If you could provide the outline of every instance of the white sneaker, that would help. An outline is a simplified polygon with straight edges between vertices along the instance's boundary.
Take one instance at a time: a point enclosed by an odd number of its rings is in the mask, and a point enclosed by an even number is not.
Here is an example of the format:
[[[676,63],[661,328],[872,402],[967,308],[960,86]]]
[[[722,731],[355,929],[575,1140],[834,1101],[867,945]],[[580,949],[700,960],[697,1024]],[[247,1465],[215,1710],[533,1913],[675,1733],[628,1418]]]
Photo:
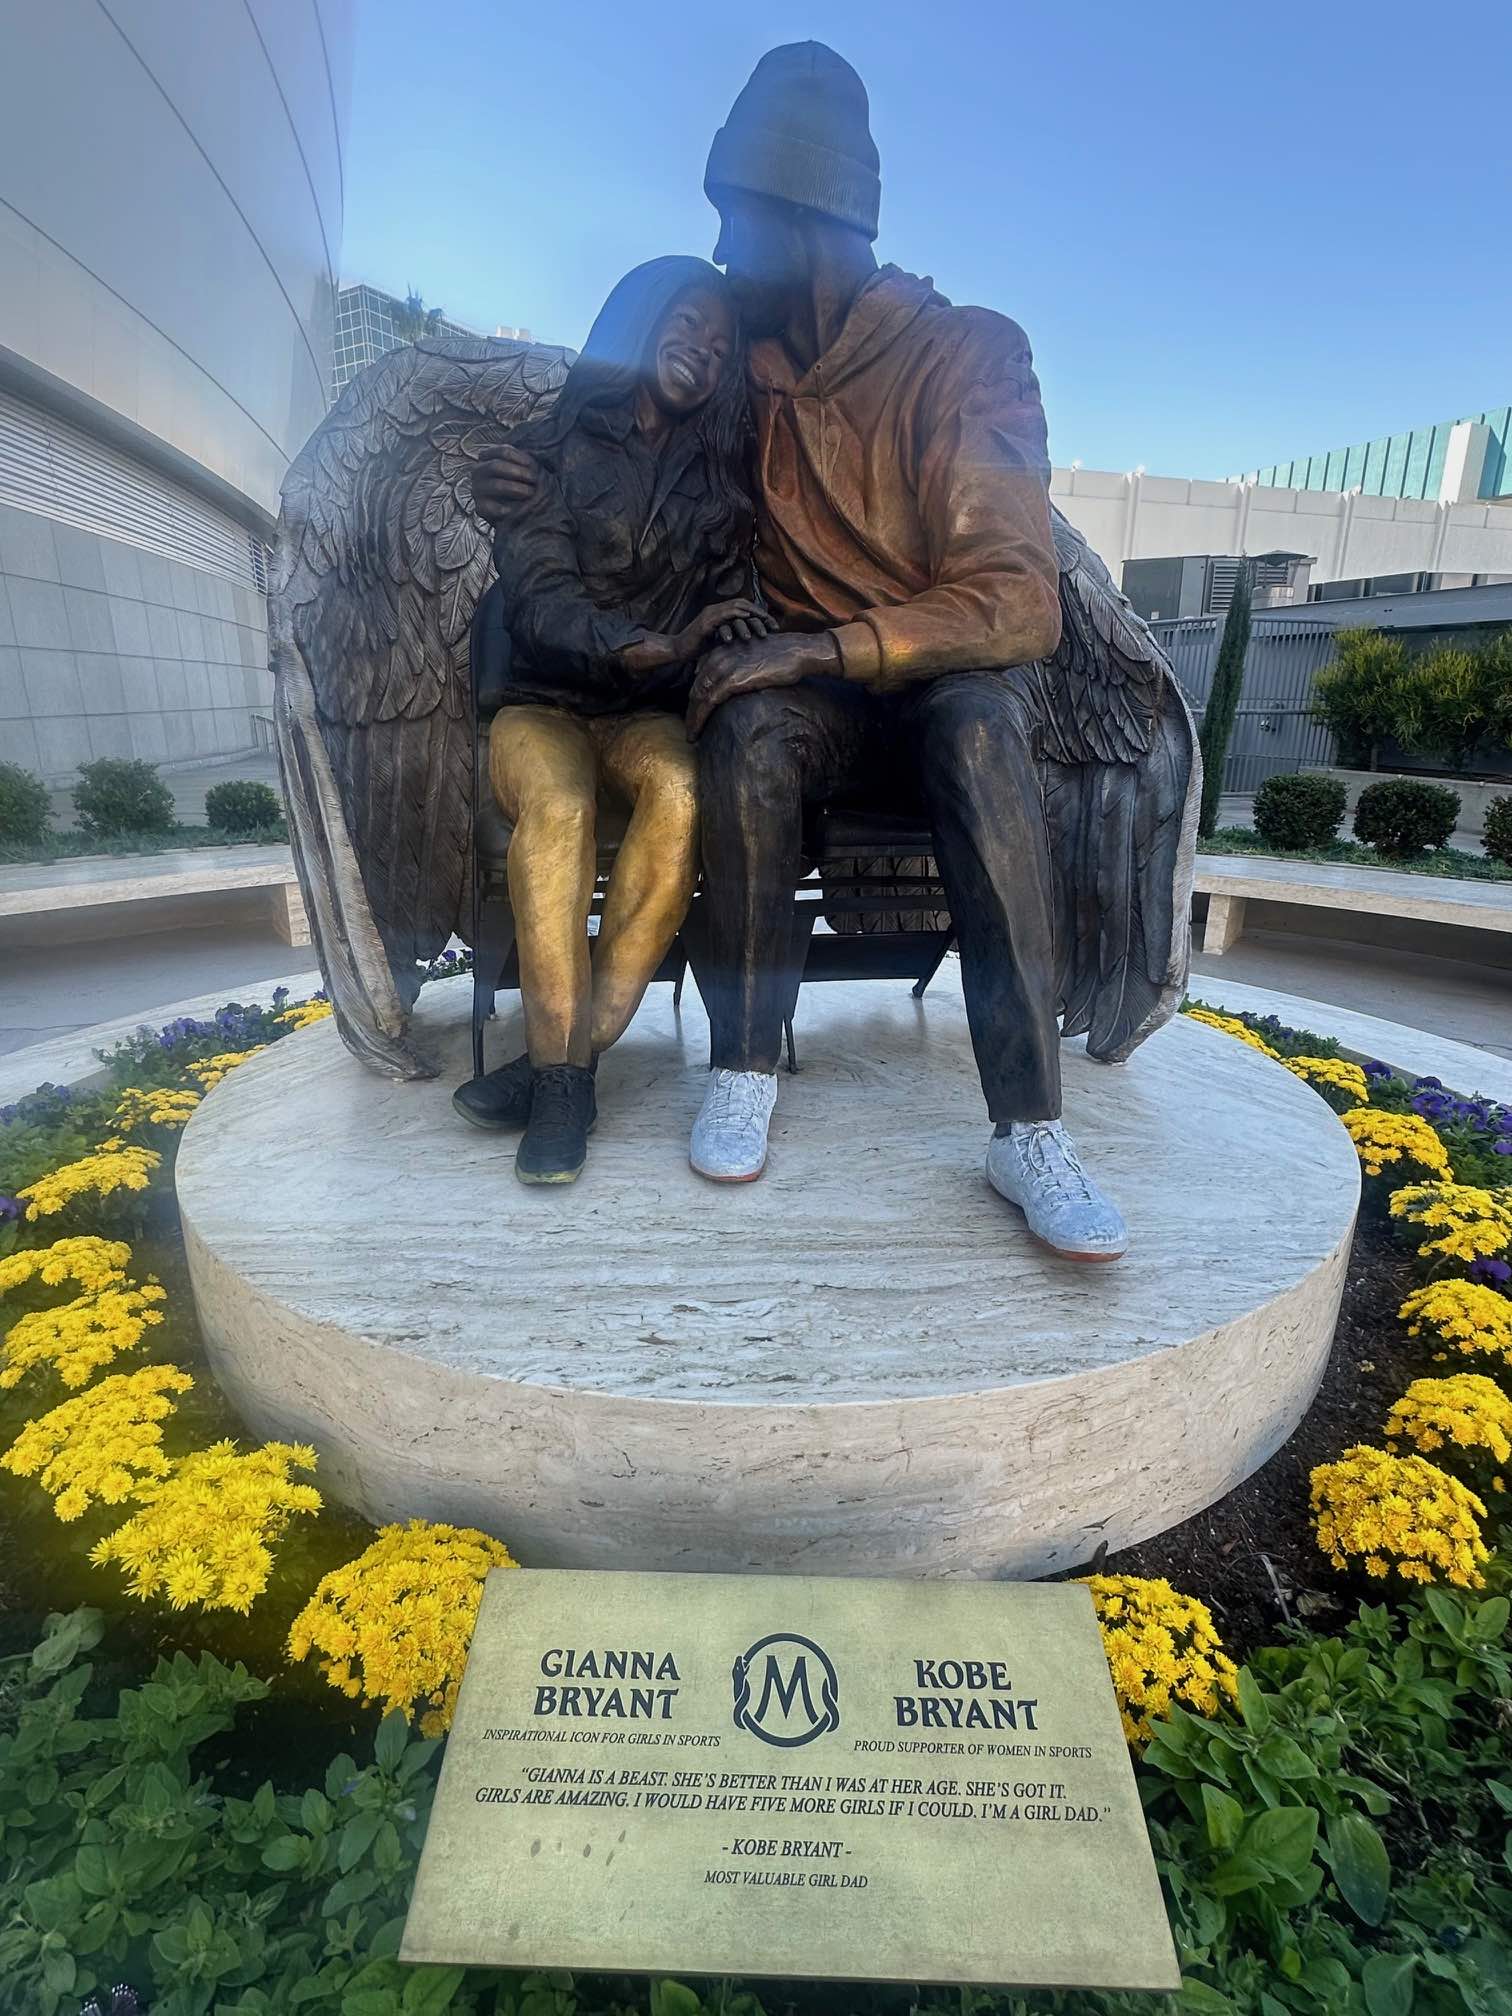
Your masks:
[[[985,1161],[988,1179],[997,1192],[1023,1211],[1032,1234],[1061,1257],[1082,1261],[1112,1261],[1127,1251],[1129,1233],[1118,1210],[1087,1175],[1060,1121],[1013,1122],[1008,1135],[993,1135]]]
[[[715,1069],[710,1072],[708,1089],[690,1141],[690,1162],[695,1171],[715,1182],[750,1182],[761,1175],[767,1159],[767,1132],[776,1097],[777,1081],[775,1073]]]

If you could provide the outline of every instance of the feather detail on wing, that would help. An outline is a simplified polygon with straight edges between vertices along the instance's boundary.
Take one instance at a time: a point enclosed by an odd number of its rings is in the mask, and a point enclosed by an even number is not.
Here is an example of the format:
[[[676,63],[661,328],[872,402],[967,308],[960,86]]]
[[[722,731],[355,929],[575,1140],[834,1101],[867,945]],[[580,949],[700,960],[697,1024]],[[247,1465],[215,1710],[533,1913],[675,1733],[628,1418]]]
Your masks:
[[[1043,779],[1055,888],[1055,938],[1064,1036],[1087,1034],[1089,1053],[1103,1062],[1120,1061],[1178,1008],[1188,973],[1190,905],[1201,772],[1192,719],[1167,660],[1152,632],[1115,587],[1104,565],[1058,511],[1052,511],[1063,620],[1060,648],[1043,663]]]
[[[395,349],[353,380],[292,465],[284,484],[272,602],[280,748],[301,882],[344,1036],[366,1061],[410,1075],[413,1057],[396,1051],[415,989],[415,963],[435,956],[468,915],[471,850],[472,726],[468,661],[469,625],[490,569],[490,534],[472,510],[471,469],[480,456],[503,444],[511,428],[543,410],[566,377],[564,353],[483,339],[434,339]],[[360,949],[375,933],[387,959],[390,985]]]

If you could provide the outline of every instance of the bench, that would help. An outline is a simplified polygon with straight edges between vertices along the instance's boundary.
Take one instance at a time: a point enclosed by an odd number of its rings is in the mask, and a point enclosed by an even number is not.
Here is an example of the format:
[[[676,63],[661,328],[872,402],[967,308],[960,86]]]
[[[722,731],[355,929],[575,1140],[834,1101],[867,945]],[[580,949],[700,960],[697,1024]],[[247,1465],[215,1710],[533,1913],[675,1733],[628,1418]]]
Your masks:
[[[290,851],[286,845],[249,845],[176,850],[157,855],[93,856],[0,868],[0,921],[32,918],[65,919],[69,913],[158,903],[169,899],[207,897],[248,890],[266,892],[267,912],[278,937],[293,947],[310,944],[310,931]],[[95,935],[86,930],[66,934],[76,937]]]
[[[1197,855],[1194,892],[1209,897],[1201,950],[1207,956],[1220,956],[1243,935],[1248,901],[1254,900],[1512,933],[1512,882],[1484,882],[1435,877],[1398,871],[1262,857]]]

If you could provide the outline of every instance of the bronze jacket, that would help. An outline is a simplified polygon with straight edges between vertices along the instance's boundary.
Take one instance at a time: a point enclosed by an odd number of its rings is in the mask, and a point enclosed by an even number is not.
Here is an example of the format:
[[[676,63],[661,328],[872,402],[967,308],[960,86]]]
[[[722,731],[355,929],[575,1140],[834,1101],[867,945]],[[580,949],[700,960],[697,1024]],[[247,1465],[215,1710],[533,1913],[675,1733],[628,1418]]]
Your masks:
[[[887,265],[859,293],[833,346],[800,378],[779,338],[753,343],[749,368],[759,454],[757,567],[768,602],[794,628],[834,627],[846,676],[883,691],[955,670],[1014,665],[1047,656],[1059,639],[1058,571],[1049,521],[1047,433],[1028,341],[1015,323],[987,309],[952,306],[929,282]]]

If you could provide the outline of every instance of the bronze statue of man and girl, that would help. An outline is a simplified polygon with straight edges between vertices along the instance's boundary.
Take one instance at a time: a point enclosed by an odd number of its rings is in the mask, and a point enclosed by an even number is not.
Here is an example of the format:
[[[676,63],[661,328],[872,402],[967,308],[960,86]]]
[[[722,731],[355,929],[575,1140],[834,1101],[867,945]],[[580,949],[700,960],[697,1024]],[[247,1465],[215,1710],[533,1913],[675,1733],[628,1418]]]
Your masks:
[[[440,859],[457,824],[437,783],[455,774],[455,698],[432,694],[405,639],[413,588],[471,607],[484,576],[446,501],[461,496],[490,524],[510,646],[506,694],[488,732],[488,780],[512,831],[506,868],[517,939],[526,1051],[453,1095],[475,1125],[522,1130],[515,1171],[528,1184],[571,1183],[586,1163],[599,1056],[623,1033],[678,932],[702,874],[711,1039],[709,1082],[689,1147],[693,1169],[716,1183],[760,1177],[776,1095],[788,943],[807,812],[824,805],[918,808],[927,818],[958,944],[968,1023],[991,1123],[986,1175],[1045,1245],[1069,1259],[1115,1260],[1128,1245],[1122,1215],[1087,1172],[1061,1121],[1060,1041],[1084,1033],[1094,1057],[1118,1062],[1173,1012],[1185,981],[1197,763],[1188,715],[1159,650],[1077,534],[1051,509],[1045,421],[1026,337],[999,313],[950,305],[927,281],[876,261],[880,172],[861,78],[825,45],[804,42],[764,56],[713,141],[704,186],[721,219],[714,259],[657,258],[618,282],[548,410],[534,416],[516,375],[508,400],[452,360],[397,367],[286,489],[279,733],[307,897],[343,1034],[377,1068],[407,1071],[408,974],[457,897],[403,884],[414,853],[378,833],[388,803]],[[608,797],[629,813],[590,942],[598,806]],[[362,520],[396,523],[386,581],[352,591]],[[334,666],[354,637],[384,657],[372,678]],[[511,405],[527,417],[504,432],[466,424]],[[465,650],[453,611],[441,649]]]

